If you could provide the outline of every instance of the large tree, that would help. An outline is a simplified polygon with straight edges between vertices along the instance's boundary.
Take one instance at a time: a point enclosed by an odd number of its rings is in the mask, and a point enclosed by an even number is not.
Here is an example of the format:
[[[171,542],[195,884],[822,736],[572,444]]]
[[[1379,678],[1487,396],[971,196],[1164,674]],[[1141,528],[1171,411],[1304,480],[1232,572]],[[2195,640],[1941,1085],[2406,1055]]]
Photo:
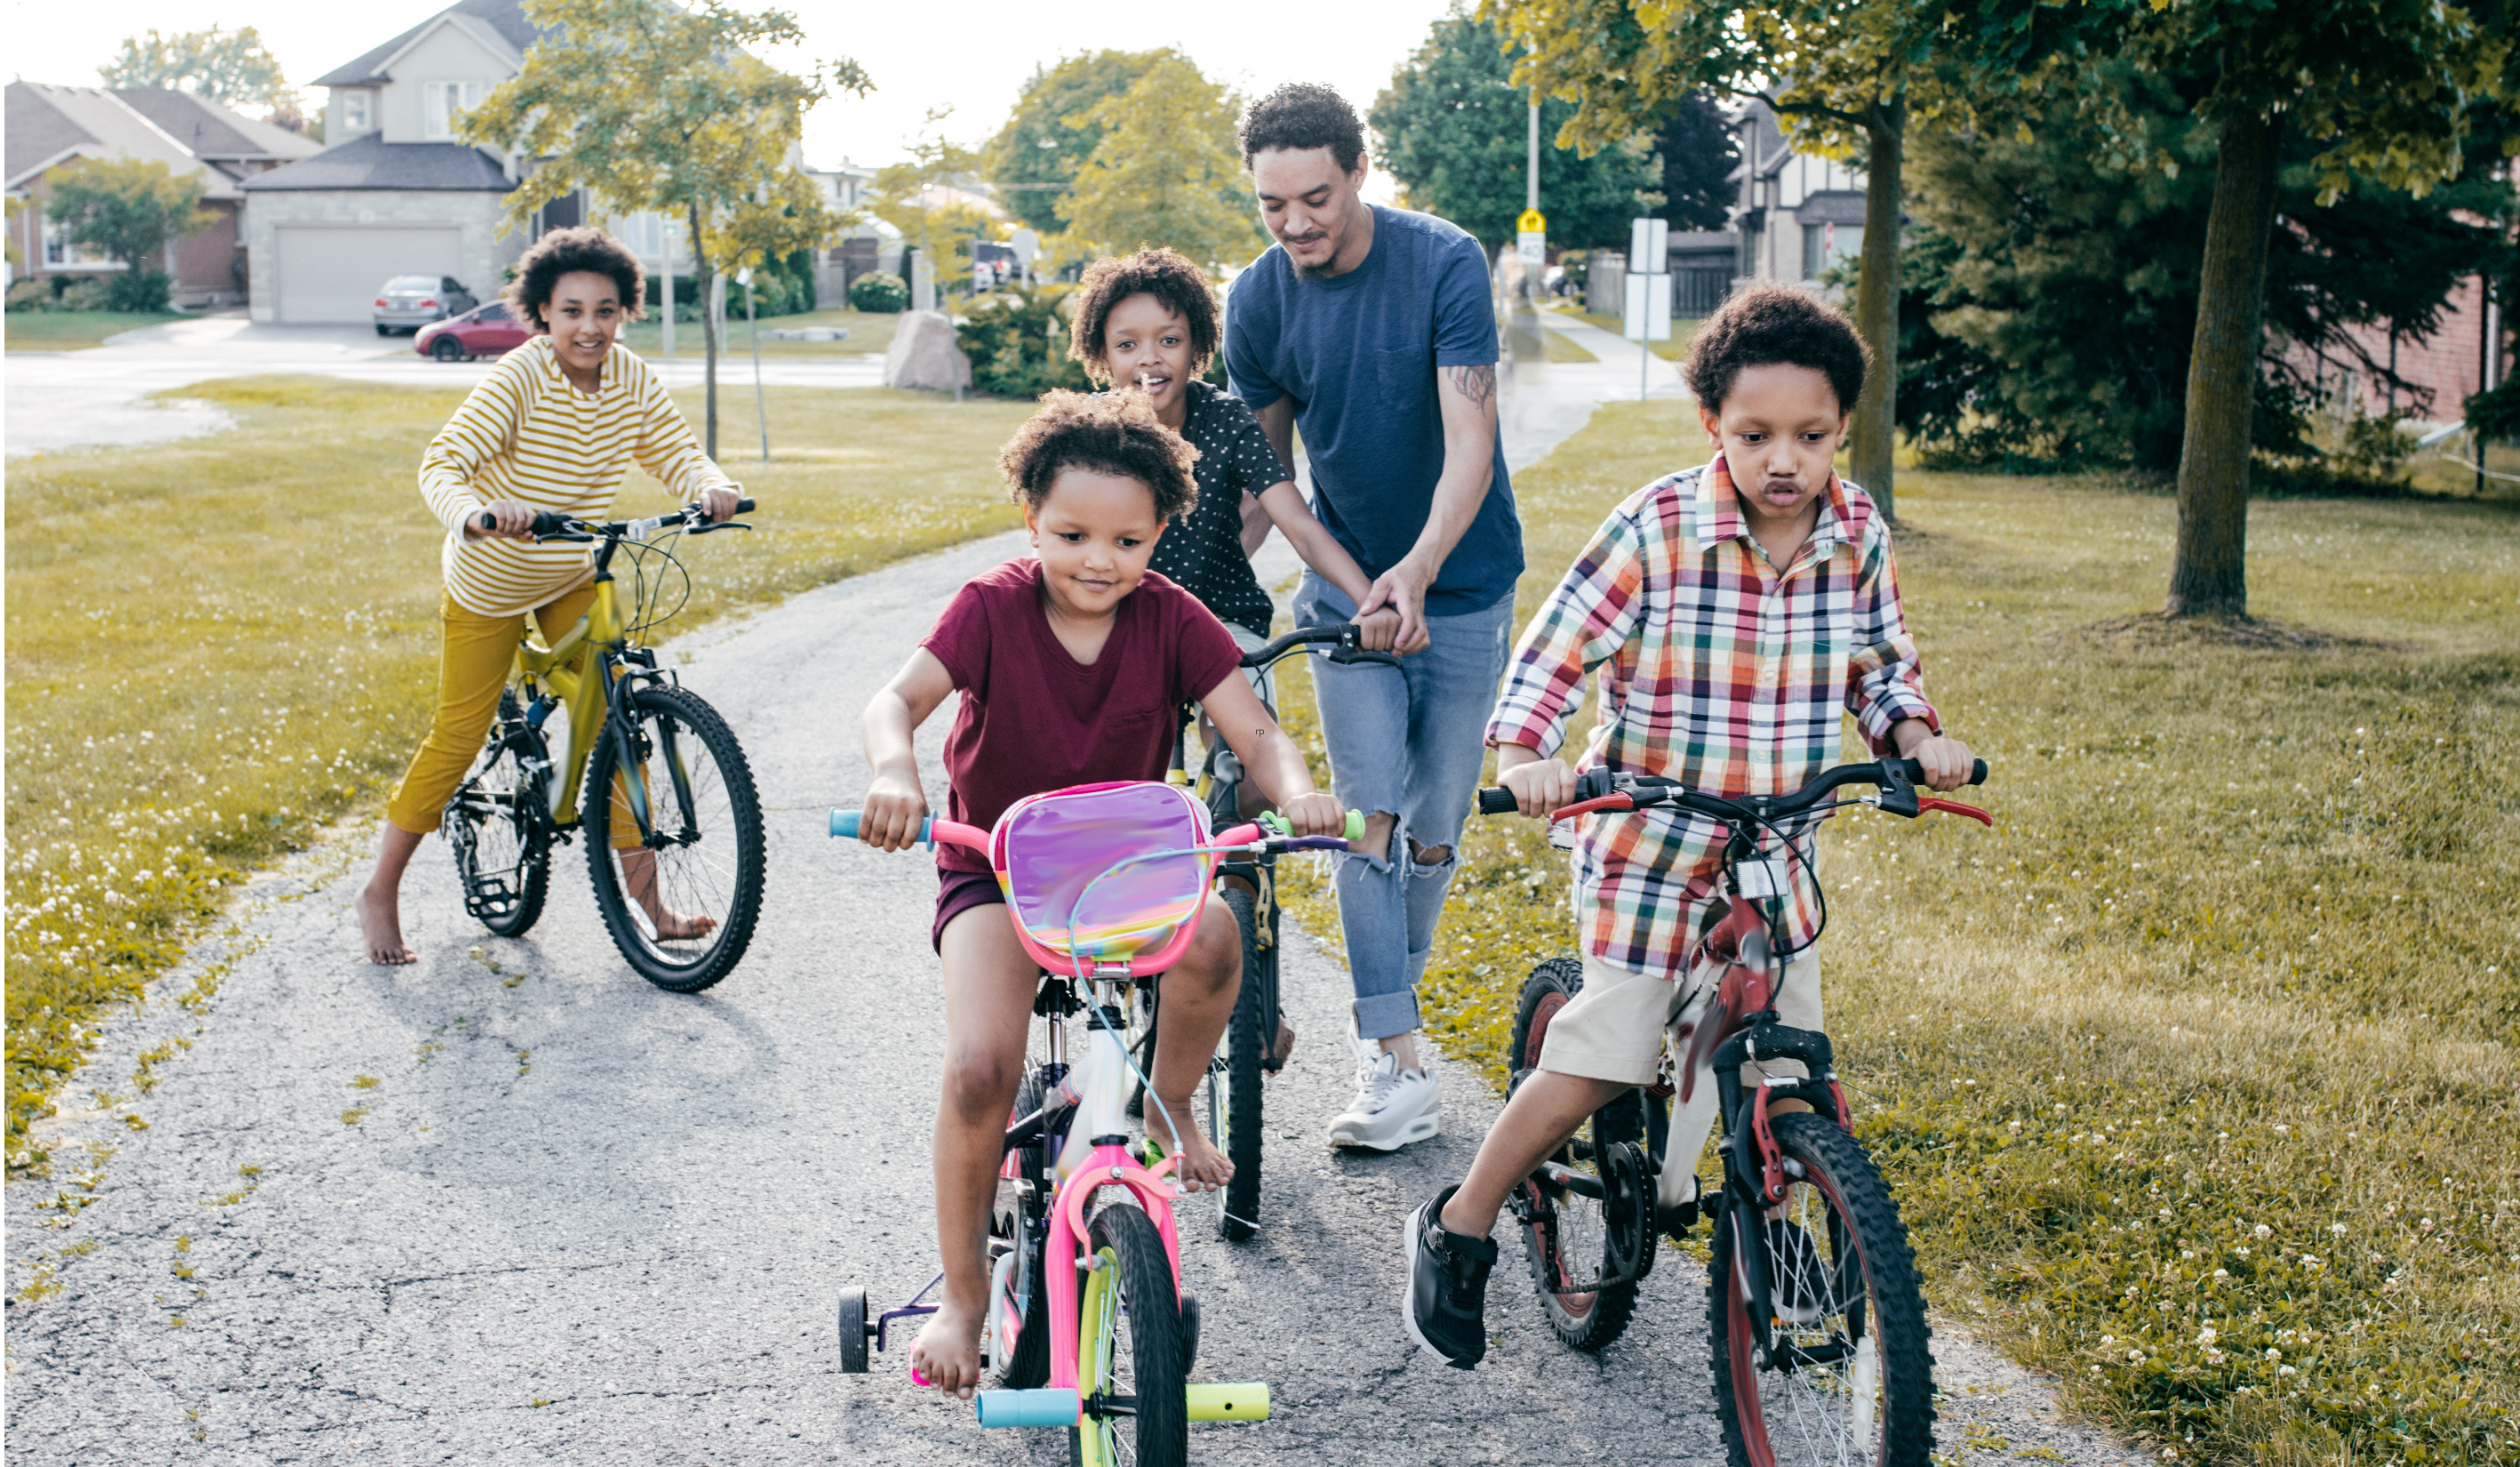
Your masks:
[[[694,248],[699,299],[707,302],[715,275],[828,243],[843,225],[797,163],[803,113],[833,90],[868,93],[873,83],[852,60],[822,64],[803,77],[780,71],[749,55],[748,47],[801,44],[804,33],[787,12],[737,12],[710,0],[689,9],[670,0],[526,0],[526,16],[544,30],[518,75],[498,86],[458,123],[465,141],[496,146],[536,165],[508,199],[506,225],[520,230],[540,206],[581,187],[616,212],[655,209],[683,216]],[[704,309],[707,452],[716,454],[718,338],[714,313]]]
[[[1738,141],[1722,107],[1705,91],[1686,95],[1654,134],[1653,147],[1660,160],[1660,189],[1665,201],[1658,212],[1674,230],[1719,230],[1728,226],[1738,190],[1731,175],[1739,162]]]
[[[1059,209],[1069,183],[1102,141],[1104,124],[1073,122],[1107,99],[1124,94],[1160,59],[1187,60],[1168,50],[1130,52],[1104,50],[1071,56],[1046,69],[1038,69],[1025,85],[1009,119],[982,151],[978,161],[987,179],[1005,189],[1009,208],[1028,225],[1047,235],[1062,227]]]
[[[46,174],[46,212],[76,244],[105,252],[125,264],[125,271],[112,280],[109,299],[115,310],[138,311],[164,309],[168,294],[168,275],[145,268],[148,255],[167,248],[173,239],[206,228],[216,217],[201,206],[206,184],[198,173],[175,176],[165,162],[153,160],[87,160],[55,167]]]
[[[1512,243],[1526,199],[1529,92],[1513,82],[1507,39],[1491,23],[1457,12],[1436,21],[1428,36],[1378,96],[1368,116],[1379,140],[1379,160],[1406,188],[1408,205],[1455,222],[1493,251]],[[1544,135],[1560,141],[1542,150],[1540,199],[1552,238],[1566,246],[1587,247],[1626,240],[1631,219],[1660,201],[1650,140],[1639,126],[1601,146],[1581,151],[1564,146],[1559,134],[1577,111],[1573,104],[1552,97],[1542,102]]]
[[[1267,246],[1251,211],[1237,141],[1239,99],[1181,57],[1161,54],[1124,94],[1106,98],[1068,120],[1073,131],[1100,130],[1101,139],[1060,205],[1070,250],[1115,254],[1148,245],[1166,246],[1212,269],[1242,264]]]
[[[206,30],[162,35],[153,28],[141,36],[126,37],[113,61],[100,69],[100,76],[108,87],[181,89],[229,107],[255,106],[277,111],[293,109],[293,98],[279,64],[250,25],[231,31],[215,26]]]
[[[984,164],[979,154],[952,142],[941,131],[953,109],[932,110],[924,118],[926,127],[902,160],[879,168],[869,189],[869,211],[900,231],[910,251],[931,254],[941,248],[950,267],[935,274],[948,285],[969,266],[971,241],[997,232],[998,219],[966,198],[976,198]],[[912,278],[914,256],[904,258],[904,279]]]

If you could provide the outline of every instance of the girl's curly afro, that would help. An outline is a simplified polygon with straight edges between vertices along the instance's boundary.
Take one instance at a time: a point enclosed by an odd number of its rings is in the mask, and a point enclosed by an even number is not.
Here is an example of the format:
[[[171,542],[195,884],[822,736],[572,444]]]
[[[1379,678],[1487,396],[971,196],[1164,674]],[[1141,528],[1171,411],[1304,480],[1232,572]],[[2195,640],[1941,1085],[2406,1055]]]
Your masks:
[[[1118,304],[1137,294],[1149,295],[1187,323],[1193,359],[1191,376],[1203,376],[1212,360],[1220,341],[1216,300],[1203,272],[1187,257],[1168,248],[1145,248],[1131,255],[1100,258],[1085,270],[1075,301],[1068,356],[1082,364],[1089,377],[1099,383],[1107,381],[1103,360],[1107,320]]]
[[[534,331],[549,332],[544,313],[561,276],[581,271],[608,275],[615,282],[624,321],[641,318],[645,298],[644,270],[635,253],[603,229],[591,227],[553,230],[524,252],[503,296],[514,316]]]
[[[1137,480],[1149,490],[1159,522],[1190,514],[1198,495],[1192,469],[1198,451],[1159,421],[1143,393],[1132,391],[1091,394],[1055,390],[1044,395],[1039,409],[1002,448],[999,464],[1009,485],[1010,498],[1037,513],[1062,469],[1079,468]]]

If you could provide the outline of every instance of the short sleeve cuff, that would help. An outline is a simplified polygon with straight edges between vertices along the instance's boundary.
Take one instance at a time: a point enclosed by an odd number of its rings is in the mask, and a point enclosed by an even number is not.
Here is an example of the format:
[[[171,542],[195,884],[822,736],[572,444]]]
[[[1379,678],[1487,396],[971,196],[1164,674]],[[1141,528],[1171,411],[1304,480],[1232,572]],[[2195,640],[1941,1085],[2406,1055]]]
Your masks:
[[[1937,737],[1942,731],[1937,712],[1923,698],[1906,690],[1896,690],[1869,704],[1858,718],[1858,726],[1876,757],[1896,753],[1891,733],[1898,723],[1910,719],[1921,719]]]

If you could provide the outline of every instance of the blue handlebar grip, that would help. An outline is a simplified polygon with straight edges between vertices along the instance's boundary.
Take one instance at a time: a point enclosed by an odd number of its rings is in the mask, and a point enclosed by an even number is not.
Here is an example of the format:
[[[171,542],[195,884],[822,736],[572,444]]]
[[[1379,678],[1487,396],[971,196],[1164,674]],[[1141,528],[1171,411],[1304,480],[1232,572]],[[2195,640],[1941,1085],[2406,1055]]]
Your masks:
[[[829,835],[835,839],[858,839],[862,810],[833,808],[829,816]],[[933,814],[922,818],[919,841],[932,844]]]
[[[976,1397],[978,1424],[983,1428],[1076,1427],[1082,1420],[1080,1394],[1076,1389],[1033,1389],[1029,1390],[983,1390]]]

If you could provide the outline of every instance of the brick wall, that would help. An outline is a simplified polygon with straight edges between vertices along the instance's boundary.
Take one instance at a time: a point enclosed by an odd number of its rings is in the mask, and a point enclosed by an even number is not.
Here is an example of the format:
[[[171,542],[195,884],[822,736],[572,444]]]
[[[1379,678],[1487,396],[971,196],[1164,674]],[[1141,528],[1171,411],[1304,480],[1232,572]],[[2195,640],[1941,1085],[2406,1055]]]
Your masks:
[[[2289,355],[2295,366],[2339,390],[2352,375],[2352,399],[2363,412],[2444,423],[2459,419],[2465,399],[2482,389],[2482,336],[2486,320],[2479,282],[2471,276],[2450,296],[2438,330],[2426,339],[2403,338],[2395,345],[2395,371],[2411,384],[2415,391],[2399,393],[2393,398],[2350,358],[2330,355],[2323,363],[2297,345]],[[2391,346],[2385,326],[2348,328],[2348,332],[2378,363],[2391,362]],[[2497,302],[2505,344],[2513,322],[2508,303]],[[2495,382],[2506,381],[2514,367],[2514,353],[2506,349]]]

